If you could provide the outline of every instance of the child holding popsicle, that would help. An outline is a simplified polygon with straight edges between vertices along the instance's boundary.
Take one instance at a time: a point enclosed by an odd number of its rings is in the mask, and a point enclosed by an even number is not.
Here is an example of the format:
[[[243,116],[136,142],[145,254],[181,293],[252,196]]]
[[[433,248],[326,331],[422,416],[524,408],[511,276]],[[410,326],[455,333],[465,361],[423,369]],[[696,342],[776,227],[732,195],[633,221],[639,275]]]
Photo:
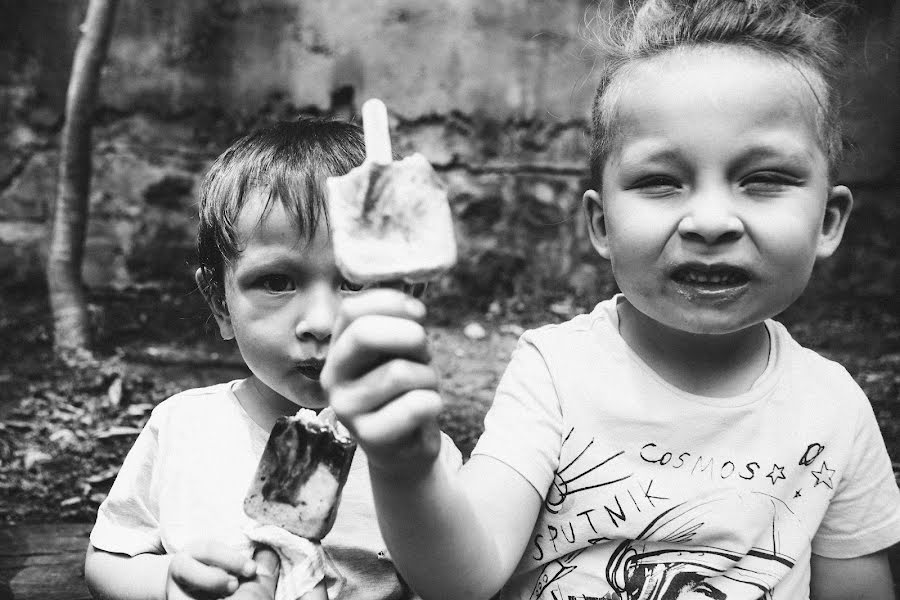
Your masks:
[[[500,383],[473,458],[457,471],[438,461],[441,445],[435,420],[442,404],[428,354],[422,307],[395,290],[371,290],[343,302],[322,379],[332,406],[368,456],[381,529],[400,570],[424,599],[491,598],[531,600],[759,599],[890,600],[894,586],[884,550],[900,539],[900,494],[871,405],[844,368],[799,345],[774,318],[801,295],[816,261],[830,256],[840,243],[852,204],[851,191],[833,181],[841,148],[834,20],[797,0],[646,0],[627,22],[611,26],[610,58],[594,98],[591,160],[593,187],[582,197],[591,241],[599,257],[609,260],[621,293],[568,322],[525,332]]]
[[[327,404],[319,382],[339,304],[362,288],[337,272],[325,219],[325,178],[345,174],[365,160],[364,141],[359,126],[312,118],[278,124],[246,135],[232,144],[212,165],[201,186],[199,240],[200,265],[196,275],[223,338],[235,340],[251,375],[244,379],[179,393],[158,405],[125,460],[107,499],[100,507],[87,555],[84,573],[92,593],[99,598],[200,598],[228,596],[297,599],[281,586],[285,569],[274,552],[254,543],[247,535],[256,524],[244,511],[244,499],[277,418],[295,414],[302,407],[318,412]],[[318,598],[345,599],[407,599],[413,595],[395,570],[378,530],[364,451],[355,452],[333,528],[322,541],[323,553],[309,562],[293,583],[308,590],[305,599]],[[442,453],[450,468],[461,464],[459,452],[445,436]]]

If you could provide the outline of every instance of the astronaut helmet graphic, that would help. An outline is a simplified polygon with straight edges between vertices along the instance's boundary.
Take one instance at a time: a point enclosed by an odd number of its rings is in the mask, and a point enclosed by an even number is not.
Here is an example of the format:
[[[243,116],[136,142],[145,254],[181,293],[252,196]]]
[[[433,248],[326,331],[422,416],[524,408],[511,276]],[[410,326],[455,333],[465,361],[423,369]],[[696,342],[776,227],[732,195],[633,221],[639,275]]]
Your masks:
[[[607,582],[621,600],[682,600],[686,599],[745,600],[769,599],[774,586],[787,575],[800,557],[809,551],[809,539],[799,521],[782,501],[765,493],[716,492],[699,501],[678,505],[658,515],[636,539],[622,542],[610,557],[606,574]]]

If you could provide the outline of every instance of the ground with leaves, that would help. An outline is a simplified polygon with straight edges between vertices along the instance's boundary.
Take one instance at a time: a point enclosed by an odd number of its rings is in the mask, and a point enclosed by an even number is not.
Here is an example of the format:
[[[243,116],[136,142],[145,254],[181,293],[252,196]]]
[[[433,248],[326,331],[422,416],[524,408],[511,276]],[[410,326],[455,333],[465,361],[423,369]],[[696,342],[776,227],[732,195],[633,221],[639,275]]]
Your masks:
[[[196,292],[137,291],[94,295],[91,300],[98,359],[79,368],[67,368],[52,359],[49,310],[42,291],[0,291],[0,335],[5,342],[0,348],[0,518],[1,523],[92,521],[116,474],[121,461],[155,404],[180,390],[243,376],[245,371],[233,347],[215,338],[204,307]],[[436,363],[442,378],[447,407],[441,424],[467,455],[481,431],[481,422],[498,379],[521,330],[538,323],[562,320],[584,308],[567,298],[494,302],[486,313],[461,313],[459,300],[434,301],[429,326]],[[870,396],[897,471],[900,465],[900,316],[886,298],[845,300],[807,298],[781,318],[801,342],[843,363]]]

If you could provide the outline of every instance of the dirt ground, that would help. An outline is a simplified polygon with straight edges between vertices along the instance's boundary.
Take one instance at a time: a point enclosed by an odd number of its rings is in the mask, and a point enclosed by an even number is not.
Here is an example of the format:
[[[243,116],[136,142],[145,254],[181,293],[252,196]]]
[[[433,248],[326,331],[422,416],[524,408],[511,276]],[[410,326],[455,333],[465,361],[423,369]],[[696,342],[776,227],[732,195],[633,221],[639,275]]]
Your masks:
[[[121,461],[155,404],[180,390],[243,376],[246,372],[233,346],[216,339],[199,295],[192,291],[137,291],[97,294],[91,298],[98,362],[76,370],[64,367],[52,358],[48,305],[42,290],[0,290],[0,439],[0,523],[90,522],[112,483]],[[467,456],[482,430],[482,420],[498,380],[521,331],[535,324],[563,320],[581,308],[571,302],[558,302],[549,310],[539,302],[495,302],[486,313],[467,313],[459,309],[460,302],[434,302],[428,326],[447,406],[440,424]],[[882,428],[896,471],[900,470],[900,315],[887,298],[851,299],[806,298],[781,318],[801,342],[843,363],[869,395]],[[473,333],[469,323],[478,323],[483,329],[483,338]]]

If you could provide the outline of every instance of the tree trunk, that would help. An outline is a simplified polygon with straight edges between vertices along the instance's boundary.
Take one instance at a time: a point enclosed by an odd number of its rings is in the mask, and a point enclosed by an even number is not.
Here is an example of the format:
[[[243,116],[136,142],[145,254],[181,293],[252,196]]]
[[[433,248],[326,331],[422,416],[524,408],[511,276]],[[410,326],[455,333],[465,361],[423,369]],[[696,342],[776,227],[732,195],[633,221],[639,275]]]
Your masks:
[[[85,21],[81,27],[81,36],[76,48],[67,94],[58,176],[57,192],[51,230],[46,274],[54,326],[54,345],[58,356],[64,356],[89,351],[90,335],[86,300],[81,277],[81,271],[89,207],[89,195],[91,172],[91,125],[101,69],[107,53],[116,7],[119,0],[90,0]]]

